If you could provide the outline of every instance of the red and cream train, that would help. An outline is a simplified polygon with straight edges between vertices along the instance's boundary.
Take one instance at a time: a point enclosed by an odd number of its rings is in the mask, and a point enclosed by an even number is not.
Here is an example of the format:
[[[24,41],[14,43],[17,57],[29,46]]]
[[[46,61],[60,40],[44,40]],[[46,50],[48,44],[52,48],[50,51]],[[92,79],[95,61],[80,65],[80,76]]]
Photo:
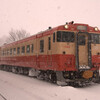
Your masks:
[[[96,27],[92,27],[87,24],[81,24],[75,23],[74,25],[73,21],[69,23],[67,23],[64,25],[58,26],[54,28],[49,27],[49,29],[27,38],[8,44],[6,44],[0,47],[0,69],[11,71],[16,73],[27,74],[30,76],[42,77],[42,78],[51,80],[51,81],[59,83],[77,83],[93,81],[98,79],[98,76],[99,72],[98,72],[100,65],[100,30]]]

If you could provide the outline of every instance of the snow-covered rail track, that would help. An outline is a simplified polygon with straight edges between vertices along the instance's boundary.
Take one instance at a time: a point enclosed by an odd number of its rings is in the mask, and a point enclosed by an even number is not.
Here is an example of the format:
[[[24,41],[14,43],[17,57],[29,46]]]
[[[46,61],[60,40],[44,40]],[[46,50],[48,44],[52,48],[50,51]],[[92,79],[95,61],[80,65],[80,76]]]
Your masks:
[[[0,92],[0,98],[2,98],[2,100],[8,100],[3,96]]]

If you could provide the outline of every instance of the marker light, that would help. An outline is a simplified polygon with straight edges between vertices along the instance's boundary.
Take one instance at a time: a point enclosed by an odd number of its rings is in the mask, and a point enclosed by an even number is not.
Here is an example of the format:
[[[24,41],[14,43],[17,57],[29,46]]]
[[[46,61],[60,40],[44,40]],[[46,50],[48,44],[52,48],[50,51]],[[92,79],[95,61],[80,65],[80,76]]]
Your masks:
[[[63,26],[67,29],[68,29],[68,25]]]
[[[93,28],[96,30],[94,31],[98,31],[99,30],[98,27]]]

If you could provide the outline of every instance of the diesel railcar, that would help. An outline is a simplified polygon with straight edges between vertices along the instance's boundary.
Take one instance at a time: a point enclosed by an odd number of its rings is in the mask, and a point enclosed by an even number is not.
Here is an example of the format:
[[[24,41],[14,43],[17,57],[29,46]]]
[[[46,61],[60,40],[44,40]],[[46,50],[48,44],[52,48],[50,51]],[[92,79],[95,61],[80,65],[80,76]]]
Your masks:
[[[100,63],[100,30],[96,27],[92,27],[87,24],[81,24],[72,22],[61,25],[54,28],[48,27],[50,28],[45,31],[40,32],[37,34],[32,36],[15,42],[8,44],[6,44],[0,47],[0,69],[11,71],[15,73],[26,74],[30,76],[40,77],[44,79],[47,79],[54,82],[57,82],[57,84],[63,84],[61,83],[71,84],[80,83],[78,84],[86,83],[92,81],[97,81],[98,79]]]

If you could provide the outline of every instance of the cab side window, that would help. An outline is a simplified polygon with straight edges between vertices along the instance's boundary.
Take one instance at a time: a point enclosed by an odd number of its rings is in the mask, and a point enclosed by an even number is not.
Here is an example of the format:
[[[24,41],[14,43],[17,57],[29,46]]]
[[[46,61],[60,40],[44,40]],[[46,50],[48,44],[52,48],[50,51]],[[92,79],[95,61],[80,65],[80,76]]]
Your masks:
[[[57,34],[57,42],[74,42],[75,39],[74,32],[70,32],[62,31],[58,31]]]

